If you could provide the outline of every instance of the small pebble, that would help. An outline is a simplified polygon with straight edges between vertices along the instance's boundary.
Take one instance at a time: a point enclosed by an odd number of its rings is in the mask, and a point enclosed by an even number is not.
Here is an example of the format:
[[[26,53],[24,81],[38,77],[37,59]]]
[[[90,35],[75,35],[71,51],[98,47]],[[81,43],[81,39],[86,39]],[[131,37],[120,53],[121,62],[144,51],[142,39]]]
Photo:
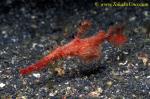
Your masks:
[[[136,98],[136,95],[134,94],[133,93],[132,97]]]
[[[138,53],[138,56],[137,56],[139,60],[142,60],[145,67],[146,64],[147,65],[149,59],[147,58],[149,57],[147,53],[142,52]]]
[[[37,78],[40,78],[42,76],[38,73],[33,73],[33,76]]]
[[[41,21],[41,24],[45,24],[45,22],[43,21]]]
[[[58,92],[56,89],[53,93],[49,93],[49,96],[55,96]]]
[[[124,51],[123,50],[123,54],[130,54],[128,52]]]
[[[2,88],[6,85],[4,83],[0,83],[0,88]]]
[[[138,77],[140,76],[135,76],[136,79],[140,78]]]
[[[90,92],[88,95],[92,97],[99,97],[99,95],[103,92],[102,88],[98,87],[100,88],[98,88],[94,91]]]
[[[112,86],[112,81],[108,81],[106,84],[110,87]]]
[[[124,73],[129,74],[130,72],[130,70],[125,70]]]
[[[2,31],[2,34],[5,34],[6,32],[7,31]]]
[[[67,90],[70,90],[71,88],[72,87],[67,87]]]
[[[58,68],[60,67],[56,68],[54,69],[56,70],[54,70],[58,76],[63,76],[65,73],[64,68]]]
[[[149,61],[148,66],[150,66],[150,62]]]
[[[35,19],[37,17],[35,16],[31,16],[32,19]]]
[[[143,12],[144,16],[148,17],[146,16],[150,15],[148,13],[148,11],[145,11]]]
[[[120,62],[119,65],[119,66],[124,65],[126,65],[128,63],[127,59],[124,63]]]
[[[54,93],[49,93],[49,96],[54,96]]]
[[[31,27],[35,29],[37,29],[37,25],[36,24],[32,24]]]
[[[147,76],[147,78],[150,78],[150,76]]]
[[[36,48],[35,47],[37,44],[38,43],[33,43],[32,46],[32,48]]]
[[[27,97],[25,96],[17,96],[16,99],[27,99]]]
[[[64,83],[67,85],[70,83],[68,82]]]
[[[137,18],[136,17],[133,17],[129,18],[129,21],[133,21]]]
[[[86,85],[84,89],[86,90],[89,90],[89,87],[87,86]]]

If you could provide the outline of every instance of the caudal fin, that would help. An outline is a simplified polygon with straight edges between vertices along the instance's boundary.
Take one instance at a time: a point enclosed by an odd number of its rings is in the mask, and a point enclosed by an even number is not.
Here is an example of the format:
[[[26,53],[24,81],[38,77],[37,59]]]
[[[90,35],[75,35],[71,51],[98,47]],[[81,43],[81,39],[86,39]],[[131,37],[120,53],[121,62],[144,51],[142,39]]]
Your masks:
[[[31,65],[25,68],[19,70],[20,74],[22,75],[26,75],[31,73],[42,69],[46,67],[46,66],[49,62],[49,59],[46,57],[44,57],[44,58],[40,60],[34,64]]]
[[[19,70],[21,71],[19,71],[21,75],[26,75],[36,71],[38,71],[46,67],[48,63],[52,63],[58,59],[62,58],[63,57],[62,53],[62,49],[58,47],[58,48],[51,53],[41,59],[34,64],[31,65],[25,68],[21,69]]]
[[[124,25],[116,25],[112,26],[109,28],[107,34],[108,32],[108,35],[107,40],[112,44],[116,46],[118,46],[123,45],[126,41],[127,43],[127,35],[126,37],[123,33],[124,27]]]
[[[26,75],[36,71],[38,71],[46,67],[49,62],[52,62],[50,57],[49,59],[48,56],[45,56],[45,57],[38,61],[36,63],[21,69],[19,71],[21,75]]]

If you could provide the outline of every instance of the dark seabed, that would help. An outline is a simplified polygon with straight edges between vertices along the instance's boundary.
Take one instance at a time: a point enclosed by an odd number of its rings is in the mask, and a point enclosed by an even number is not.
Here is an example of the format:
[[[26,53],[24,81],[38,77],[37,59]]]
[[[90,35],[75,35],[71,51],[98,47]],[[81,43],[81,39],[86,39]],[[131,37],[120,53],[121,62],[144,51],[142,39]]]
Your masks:
[[[148,7],[95,7],[94,2],[92,2],[87,0],[72,2],[76,0],[66,0],[62,1],[56,0],[51,1],[41,0],[37,1],[35,0],[31,1],[21,0],[2,0],[0,4],[0,93],[1,99],[32,99],[70,99],[89,99],[93,98],[100,99],[150,99],[150,11]],[[83,19],[90,19],[93,23],[92,28],[86,33],[85,37],[88,36],[95,35],[101,26],[106,31],[110,25],[118,23],[126,23],[124,34],[128,36],[128,42],[122,47],[118,48],[111,46],[107,41],[102,44],[103,57],[98,61],[95,61],[89,64],[85,64],[77,58],[72,58],[62,59],[53,64],[49,64],[49,67],[41,71],[24,76],[19,76],[19,69],[34,63],[41,58],[60,45],[67,43],[73,39],[78,25]],[[62,69],[65,74],[63,75],[56,72],[55,67]]]

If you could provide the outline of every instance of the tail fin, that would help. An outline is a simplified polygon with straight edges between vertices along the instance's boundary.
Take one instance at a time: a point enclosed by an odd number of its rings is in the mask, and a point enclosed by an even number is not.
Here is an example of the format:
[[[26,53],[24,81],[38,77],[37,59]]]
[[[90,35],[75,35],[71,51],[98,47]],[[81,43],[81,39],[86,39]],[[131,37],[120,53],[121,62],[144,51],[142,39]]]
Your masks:
[[[31,65],[25,68],[19,70],[20,74],[22,75],[26,75],[32,73],[32,72],[40,70],[46,67],[46,66],[49,62],[49,59],[46,57],[44,57],[44,58],[40,60],[34,64]]]
[[[63,53],[61,48],[59,47],[51,53],[49,53],[49,54],[38,61],[36,63],[22,69],[19,70],[21,71],[19,71],[21,75],[26,75],[36,71],[38,71],[46,67],[48,63],[54,63],[55,60],[56,62],[56,60],[61,58],[62,56],[63,58],[63,54],[61,53]]]
[[[108,32],[107,40],[112,44],[116,46],[118,46],[123,45],[126,41],[127,43],[127,37],[123,34],[124,26],[125,25],[116,25],[109,27],[108,31],[107,34]]]

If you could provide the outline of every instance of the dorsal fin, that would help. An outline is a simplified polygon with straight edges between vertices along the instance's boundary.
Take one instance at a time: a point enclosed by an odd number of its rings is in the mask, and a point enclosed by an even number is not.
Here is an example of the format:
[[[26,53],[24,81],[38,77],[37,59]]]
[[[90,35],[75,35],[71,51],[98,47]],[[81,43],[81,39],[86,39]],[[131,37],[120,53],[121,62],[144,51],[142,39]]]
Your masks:
[[[91,29],[92,22],[89,20],[85,20],[83,21],[82,21],[77,29],[77,35],[75,36],[80,37],[81,37],[85,32],[89,30],[90,27]]]

